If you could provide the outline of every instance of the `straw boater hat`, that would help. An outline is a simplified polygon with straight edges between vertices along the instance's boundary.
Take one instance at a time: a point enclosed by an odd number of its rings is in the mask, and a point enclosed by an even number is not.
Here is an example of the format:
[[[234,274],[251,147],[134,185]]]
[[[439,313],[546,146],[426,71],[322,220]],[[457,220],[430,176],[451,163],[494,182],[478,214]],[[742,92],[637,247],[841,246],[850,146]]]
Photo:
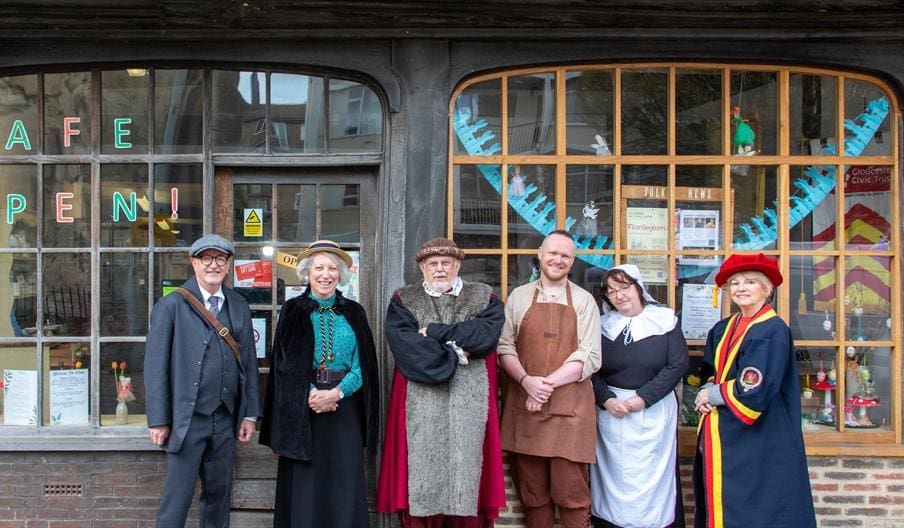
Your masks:
[[[755,255],[749,255],[733,254],[722,264],[715,278],[717,286],[723,287],[730,277],[737,273],[747,271],[757,271],[763,273],[771,283],[773,287],[777,287],[783,282],[783,278],[779,270],[777,259],[766,256],[762,252]]]
[[[353,264],[353,260],[347,253],[340,248],[338,244],[330,240],[318,240],[311,243],[308,248],[304,249],[298,256],[299,261],[318,253],[325,252],[336,255],[350,268]]]
[[[464,257],[464,253],[457,245],[454,241],[446,238],[434,238],[423,243],[416,254],[415,258],[418,263],[427,258],[435,256],[448,256],[453,257],[461,261]]]

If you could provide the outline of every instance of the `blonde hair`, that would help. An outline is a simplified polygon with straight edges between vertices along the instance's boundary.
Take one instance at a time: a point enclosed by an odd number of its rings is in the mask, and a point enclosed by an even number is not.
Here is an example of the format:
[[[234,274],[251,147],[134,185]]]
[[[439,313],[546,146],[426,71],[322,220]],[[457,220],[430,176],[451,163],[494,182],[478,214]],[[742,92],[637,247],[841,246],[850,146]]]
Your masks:
[[[731,275],[725,282],[725,288],[727,289],[731,282],[733,280],[737,277],[742,277],[748,279],[754,280],[762,286],[765,292],[767,299],[771,297],[774,290],[774,287],[771,282],[765,274],[759,271],[749,270],[740,271]]]
[[[304,287],[309,284],[309,276],[312,265],[313,258],[318,255],[323,255],[327,257],[336,264],[339,271],[339,284],[347,284],[350,276],[349,268],[341,258],[331,252],[323,251],[312,254],[300,260],[296,268],[296,274]]]

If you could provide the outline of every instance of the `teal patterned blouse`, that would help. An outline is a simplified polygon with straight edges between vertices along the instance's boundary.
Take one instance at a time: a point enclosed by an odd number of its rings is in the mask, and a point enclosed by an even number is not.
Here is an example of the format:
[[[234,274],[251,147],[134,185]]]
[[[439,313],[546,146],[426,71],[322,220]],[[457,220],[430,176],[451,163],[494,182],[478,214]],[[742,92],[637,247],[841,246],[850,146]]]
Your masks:
[[[362,379],[358,347],[355,333],[343,315],[326,311],[313,311],[310,316],[314,331],[314,348],[313,369],[319,368],[323,346],[323,340],[321,334],[321,318],[325,318],[324,323],[324,330],[329,331],[329,316],[333,317],[333,361],[327,362],[326,367],[331,370],[340,371],[348,371],[338,386],[344,397],[348,397],[362,386]],[[328,299],[321,299],[313,294],[309,297],[315,300],[321,308],[332,306],[335,301],[335,294]]]

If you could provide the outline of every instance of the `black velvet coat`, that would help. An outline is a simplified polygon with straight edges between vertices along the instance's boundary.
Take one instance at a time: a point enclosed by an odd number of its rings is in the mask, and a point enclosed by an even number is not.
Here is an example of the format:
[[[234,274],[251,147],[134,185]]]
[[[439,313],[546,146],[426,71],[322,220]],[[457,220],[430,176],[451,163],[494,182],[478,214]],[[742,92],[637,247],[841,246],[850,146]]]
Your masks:
[[[318,306],[316,300],[311,299],[309,287],[302,295],[285,302],[280,313],[275,337],[270,353],[270,367],[260,430],[259,442],[270,447],[278,455],[298,460],[311,460],[312,453],[308,398],[313,375],[314,347],[314,331],[310,316]],[[379,390],[375,346],[364,308],[360,304],[344,297],[337,290],[334,307],[337,313],[345,317],[356,335],[362,376],[362,388],[340,401],[340,405],[358,405],[362,421],[362,431],[366,431],[365,442],[370,452],[375,452],[379,427]]]

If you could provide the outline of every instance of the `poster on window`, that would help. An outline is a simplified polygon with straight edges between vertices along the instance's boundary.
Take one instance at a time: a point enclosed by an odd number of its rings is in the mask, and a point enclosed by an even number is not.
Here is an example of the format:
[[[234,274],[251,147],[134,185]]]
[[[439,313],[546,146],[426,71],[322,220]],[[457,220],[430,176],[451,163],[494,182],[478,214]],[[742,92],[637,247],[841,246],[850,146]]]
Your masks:
[[[679,250],[719,250],[719,220],[720,212],[716,210],[685,210],[676,210],[677,222],[677,246]],[[688,257],[684,256],[679,258],[679,263],[683,265],[717,265],[718,256],[706,257]]]
[[[234,260],[234,287],[249,288],[270,288],[272,284],[272,262],[269,260]]]
[[[85,425],[89,423],[89,380],[88,369],[69,369],[65,370],[53,370],[49,372],[50,398],[50,425]]]
[[[349,274],[348,281],[344,284],[340,284],[337,288],[346,298],[357,301],[360,301],[360,284],[358,271],[359,269],[359,258],[360,252],[356,251],[347,251],[353,262],[352,266],[349,269]]]
[[[252,324],[253,336],[257,358],[266,358],[266,318],[258,317],[254,317],[252,320]]]
[[[4,397],[3,408],[4,412],[3,423],[7,425],[37,425],[38,415],[37,390],[37,371],[26,370],[3,369],[3,387]]]
[[[628,249],[637,250],[668,250],[668,208],[628,207],[626,211],[626,232]],[[627,257],[626,263],[637,265],[646,284],[667,284],[667,257],[663,255],[632,255]]]
[[[716,322],[720,321],[720,312],[721,295],[714,295],[714,284],[683,284],[682,289],[681,327],[686,339],[705,339],[708,332]]]

